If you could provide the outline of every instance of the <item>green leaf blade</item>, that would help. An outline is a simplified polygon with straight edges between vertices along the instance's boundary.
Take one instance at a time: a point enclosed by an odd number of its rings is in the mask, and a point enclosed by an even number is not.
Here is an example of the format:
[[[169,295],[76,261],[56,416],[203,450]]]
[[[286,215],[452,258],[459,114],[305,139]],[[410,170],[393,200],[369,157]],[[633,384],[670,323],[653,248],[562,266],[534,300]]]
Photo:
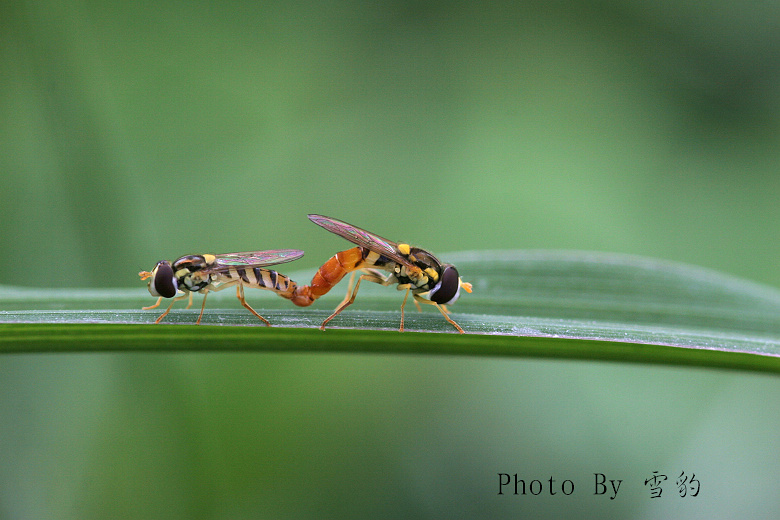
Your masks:
[[[139,307],[150,303],[145,288],[113,290],[64,289],[49,291],[0,287],[0,352],[60,351],[211,350],[280,350],[370,352],[563,358],[691,365],[780,372],[780,291],[697,267],[631,256],[595,253],[536,251],[459,252],[443,257],[457,266],[463,278],[474,285],[473,294],[464,294],[450,309],[453,317],[468,333],[461,337],[433,308],[417,312],[411,304],[405,310],[406,333],[398,333],[402,293],[365,283],[354,304],[331,322],[326,332],[316,328],[341,299],[343,289],[340,285],[309,309],[292,308],[288,302],[265,291],[246,292],[249,302],[275,326],[268,329],[239,305],[231,291],[210,295],[202,325],[193,326],[199,310],[175,307],[162,325],[151,325],[161,310],[141,311]],[[311,278],[311,272],[289,273],[300,282]]]

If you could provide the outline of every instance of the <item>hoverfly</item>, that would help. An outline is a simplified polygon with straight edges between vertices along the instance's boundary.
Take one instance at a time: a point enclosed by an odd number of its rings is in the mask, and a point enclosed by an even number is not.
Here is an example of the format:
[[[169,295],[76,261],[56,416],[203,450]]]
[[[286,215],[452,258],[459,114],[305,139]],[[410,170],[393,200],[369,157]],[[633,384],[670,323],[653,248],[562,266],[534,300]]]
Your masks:
[[[460,294],[460,288],[470,293],[473,285],[461,281],[456,268],[450,264],[442,264],[431,252],[403,243],[396,243],[339,220],[311,213],[308,218],[318,225],[358,245],[354,248],[339,252],[325,263],[314,276],[310,285],[298,287],[292,301],[295,305],[308,306],[331,289],[349,272],[353,272],[345,298],[331,315],[321,323],[320,329],[324,331],[325,325],[354,301],[361,281],[365,280],[385,286],[397,284],[397,290],[407,290],[402,304],[400,331],[404,331],[404,309],[410,290],[419,311],[419,303],[434,305],[449,323],[462,333],[463,329],[448,316],[447,304],[455,303]],[[357,270],[363,271],[353,288],[354,278]],[[390,271],[386,276],[381,272]]]
[[[204,296],[201,310],[196,323],[199,324],[203,315],[208,292],[221,290],[236,285],[238,299],[245,308],[270,327],[270,322],[255,311],[246,301],[244,295],[244,287],[272,290],[284,298],[292,298],[298,285],[293,281],[284,275],[262,267],[293,261],[303,256],[304,252],[299,250],[275,250],[217,254],[188,255],[180,257],[172,263],[168,261],[159,261],[151,272],[142,271],[138,274],[142,280],[149,279],[148,288],[151,295],[158,297],[156,304],[142,309],[147,311],[158,307],[163,298],[173,298],[165,312],[158,317],[155,323],[159,323],[170,311],[174,303],[190,296],[187,310],[192,306],[193,292],[201,292]],[[176,296],[180,292],[184,293]]]

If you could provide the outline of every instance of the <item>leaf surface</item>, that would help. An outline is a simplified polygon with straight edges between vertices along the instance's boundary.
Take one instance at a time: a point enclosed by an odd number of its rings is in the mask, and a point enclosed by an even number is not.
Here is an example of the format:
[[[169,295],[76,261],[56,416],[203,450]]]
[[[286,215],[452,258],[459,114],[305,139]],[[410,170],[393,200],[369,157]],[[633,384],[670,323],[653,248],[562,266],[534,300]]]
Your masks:
[[[543,357],[694,365],[780,372],[780,290],[697,267],[634,256],[598,253],[543,251],[479,251],[440,255],[457,266],[464,280],[473,283],[473,294],[465,294],[450,308],[453,317],[468,333],[459,336],[436,310],[426,305],[419,313],[410,302],[405,311],[405,333],[398,333],[403,292],[363,283],[355,303],[332,321],[324,333],[316,328],[342,298],[347,284],[340,285],[309,308],[296,308],[268,291],[247,291],[248,302],[275,326],[268,328],[239,305],[232,289],[210,295],[201,326],[194,325],[200,306],[199,300],[187,311],[180,301],[161,325],[152,324],[162,310],[141,311],[140,307],[154,302],[143,286],[136,289],[35,289],[0,286],[0,352],[183,350],[333,351]],[[301,284],[309,280],[313,271],[288,273]]]

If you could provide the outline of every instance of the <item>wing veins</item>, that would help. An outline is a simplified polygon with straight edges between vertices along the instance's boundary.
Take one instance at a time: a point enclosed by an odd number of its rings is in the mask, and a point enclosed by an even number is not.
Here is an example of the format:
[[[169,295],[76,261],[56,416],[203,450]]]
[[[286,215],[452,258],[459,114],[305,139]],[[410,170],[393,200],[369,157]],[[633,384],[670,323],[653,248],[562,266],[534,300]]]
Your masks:
[[[304,252],[299,250],[268,250],[264,251],[257,251],[215,254],[216,261],[216,265],[207,268],[206,271],[215,273],[226,272],[233,268],[253,269],[290,262],[295,260],[303,256]]]
[[[409,267],[414,266],[411,262],[399,252],[397,243],[340,220],[315,214],[307,215],[311,221],[329,231],[349,241],[386,257],[402,265]]]

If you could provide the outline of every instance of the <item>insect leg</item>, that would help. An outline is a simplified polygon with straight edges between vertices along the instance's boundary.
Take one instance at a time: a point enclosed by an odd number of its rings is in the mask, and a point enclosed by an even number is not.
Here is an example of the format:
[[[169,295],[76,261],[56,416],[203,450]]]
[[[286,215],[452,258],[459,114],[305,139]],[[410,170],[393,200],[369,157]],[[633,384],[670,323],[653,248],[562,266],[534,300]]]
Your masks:
[[[351,275],[349,280],[347,289],[345,297],[342,301],[336,308],[340,307],[343,305],[349,305],[346,303],[350,298],[351,292],[353,288],[355,281],[355,277],[358,271],[354,271]]]
[[[206,287],[200,290],[204,295],[204,299],[200,314],[196,324],[200,323],[205,307],[205,302],[208,292],[216,292],[236,285],[236,295],[238,299],[244,307],[270,327],[270,322],[256,312],[246,301],[244,295],[244,287],[242,281],[239,279],[233,279],[226,282],[221,282],[218,284],[210,284]]]
[[[463,329],[453,320],[448,316],[448,310],[444,306],[430,300],[425,299],[418,296],[419,295],[414,295],[415,300],[421,303],[433,305],[439,310],[446,320],[458,330],[461,334],[465,333]]]
[[[254,310],[246,301],[244,295],[243,285],[240,281],[237,285],[237,297],[243,306],[268,326],[271,326],[270,322]]]
[[[359,246],[351,249],[337,253],[318,269],[309,285],[298,286],[293,292],[290,298],[293,304],[300,306],[309,306],[317,299],[327,293],[348,273],[361,268],[364,264],[363,253]]]
[[[153,305],[145,307],[142,307],[142,310],[150,310],[159,307],[160,304],[163,298],[164,297],[160,297],[156,300],[158,301]]]
[[[332,319],[343,311],[347,307],[353,303],[362,280],[365,279],[369,281],[383,285],[389,285],[394,279],[391,274],[387,279],[372,273],[370,274],[362,274],[358,279],[354,289],[350,288],[345,298],[342,302],[330,316],[324,320],[320,326],[320,330],[325,330],[325,325]]]
[[[404,299],[401,308],[401,319],[399,332],[403,332],[404,330],[404,308],[410,291],[410,287],[407,287]],[[418,308],[419,310],[419,304],[417,304]],[[416,299],[415,302],[416,304]]]
[[[169,313],[173,306],[175,302],[180,301],[188,296],[184,294],[180,296],[173,299],[168,307],[165,312],[160,315],[155,322],[155,324],[159,324],[165,316]],[[190,295],[191,297],[191,292]]]
[[[201,310],[198,318],[195,325],[199,325],[201,321],[205,308],[206,298],[208,293],[208,289],[204,289],[202,290],[203,294],[203,300]],[[192,302],[192,294],[190,294],[190,305]]]

